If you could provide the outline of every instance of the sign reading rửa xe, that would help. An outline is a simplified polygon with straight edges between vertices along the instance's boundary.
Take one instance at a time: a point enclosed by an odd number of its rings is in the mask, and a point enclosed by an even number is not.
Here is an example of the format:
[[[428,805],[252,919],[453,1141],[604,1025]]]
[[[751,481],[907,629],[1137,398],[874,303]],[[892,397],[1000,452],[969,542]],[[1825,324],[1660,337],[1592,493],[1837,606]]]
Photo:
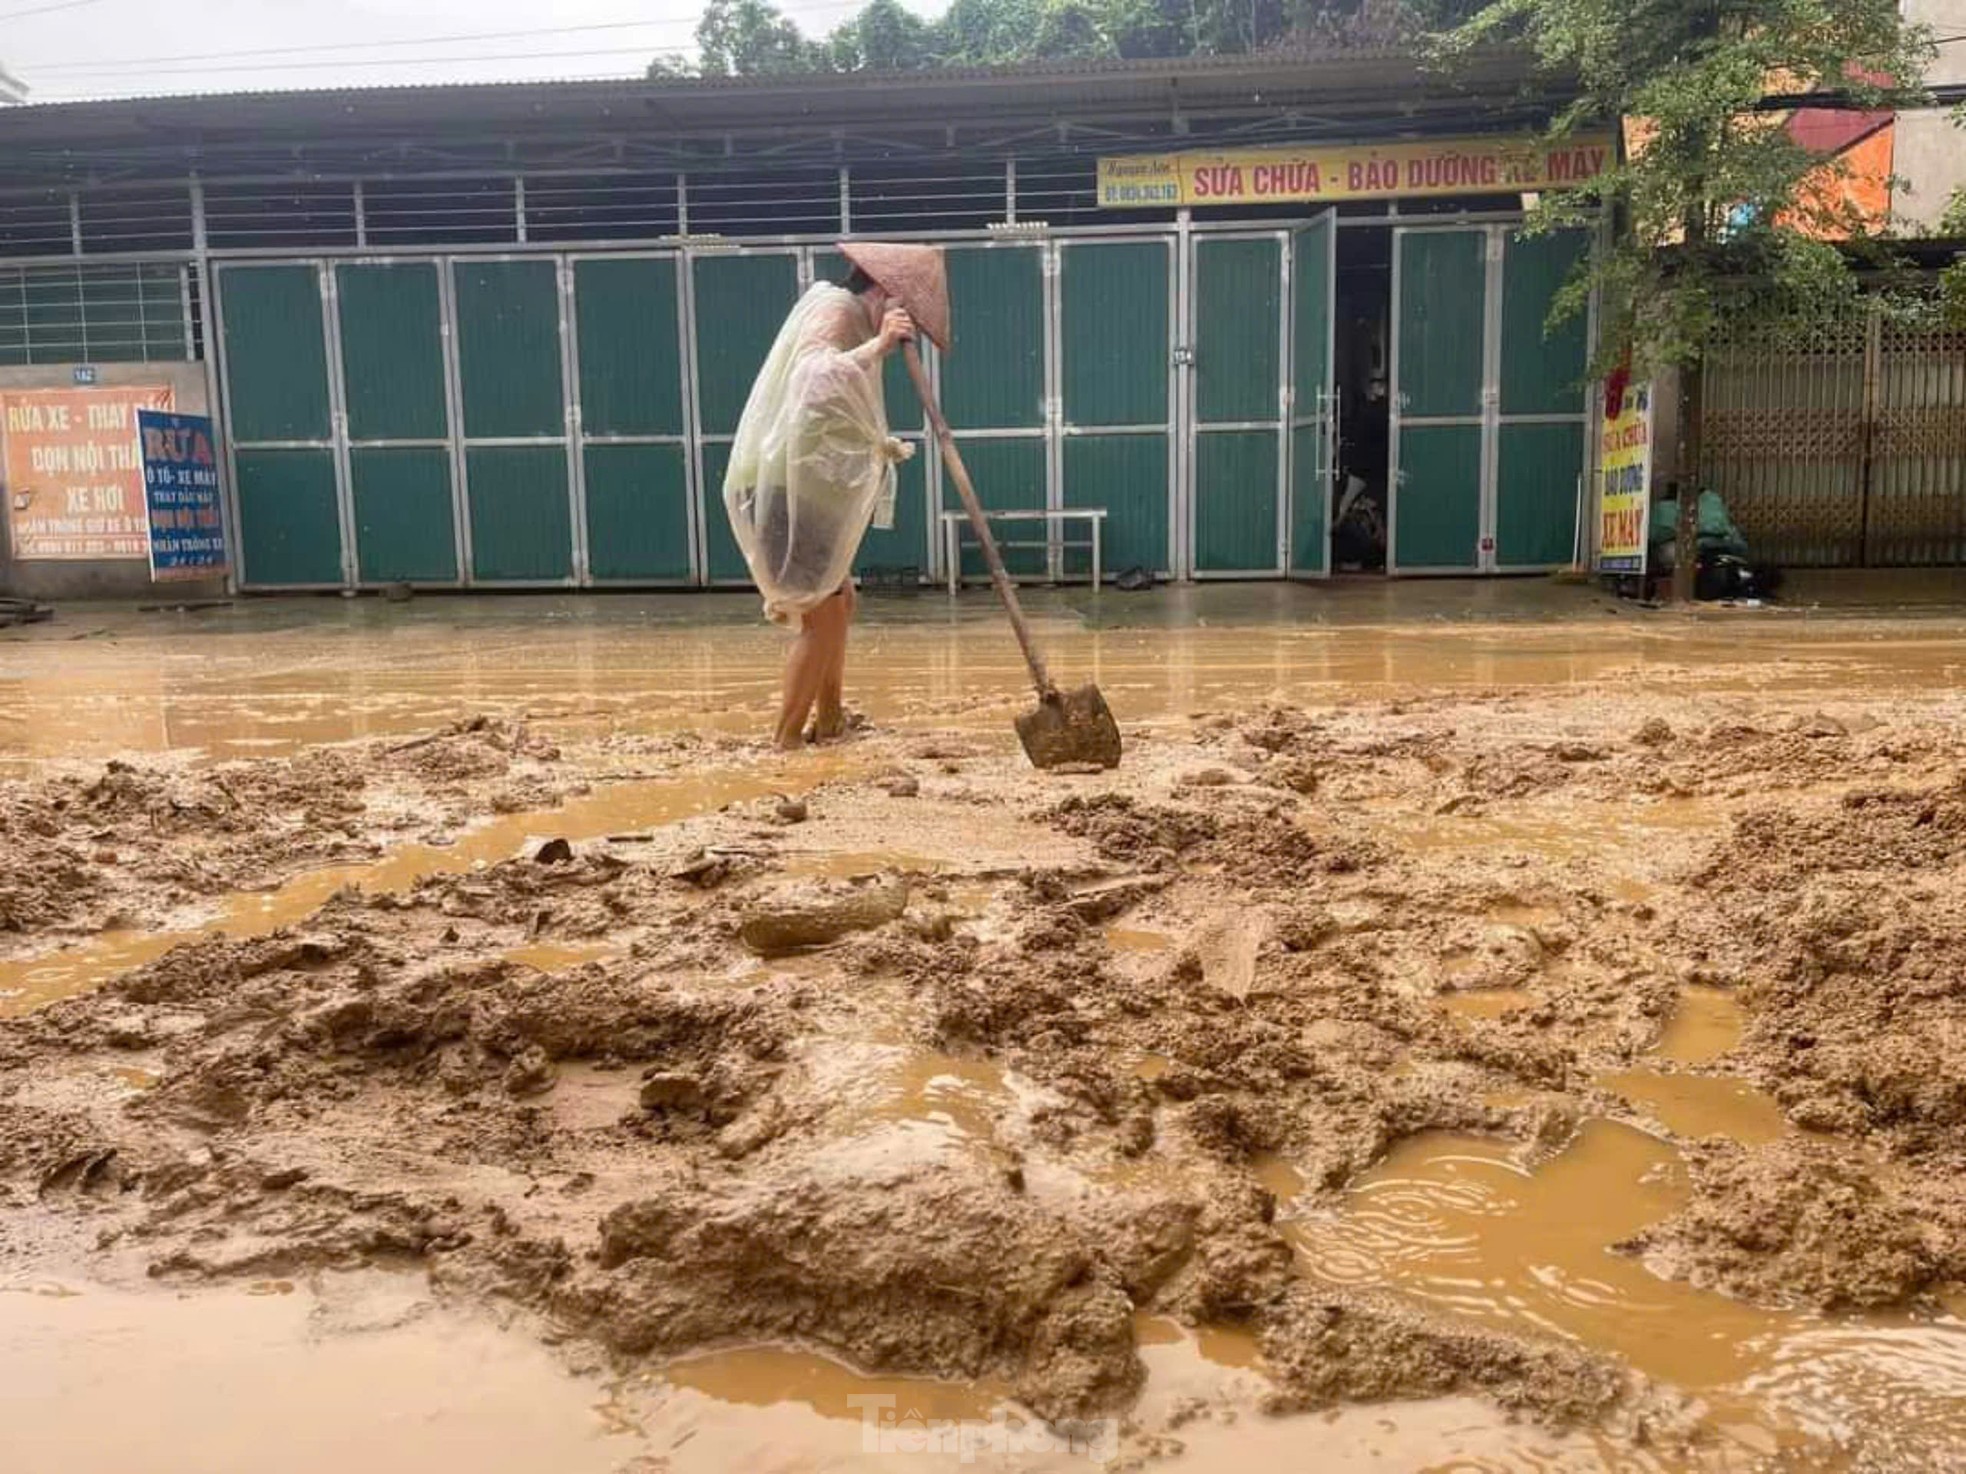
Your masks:
[[[1333,201],[1510,192],[1534,192],[1586,183],[1602,175],[1615,161],[1613,139],[1607,134],[1589,134],[1553,143],[1517,136],[1301,146],[1227,151],[1202,151],[1103,158],[1099,164],[1099,204],[1104,209]]]

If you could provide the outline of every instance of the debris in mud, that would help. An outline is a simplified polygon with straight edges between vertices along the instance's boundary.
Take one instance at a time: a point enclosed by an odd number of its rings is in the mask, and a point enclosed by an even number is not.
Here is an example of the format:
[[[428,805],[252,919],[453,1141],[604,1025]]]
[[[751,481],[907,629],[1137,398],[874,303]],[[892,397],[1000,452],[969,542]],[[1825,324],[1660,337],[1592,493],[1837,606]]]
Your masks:
[[[872,929],[900,919],[906,909],[911,885],[905,876],[862,885],[793,887],[748,904],[738,933],[746,946],[760,955],[769,957],[833,943],[854,932]]]
[[[1555,1421],[1574,1424],[1600,1416],[1632,1392],[1632,1379],[1608,1359],[1571,1346],[1440,1322],[1387,1296],[1304,1289],[1294,1290],[1285,1304],[1264,1315],[1261,1341],[1266,1365],[1280,1389],[1268,1404],[1271,1412],[1321,1409],[1340,1402],[1376,1402],[1397,1397],[1436,1396],[1479,1390],[1509,1408],[1529,1410]]]
[[[1671,706],[1674,728],[1598,691],[1559,711],[1503,696],[1228,715],[1146,744],[1090,792],[1033,802],[1021,761],[955,738],[869,736],[872,760],[812,808],[758,781],[687,820],[615,819],[636,850],[553,843],[511,862],[333,899],[286,932],[182,945],[99,989],[0,1023],[0,1228],[11,1242],[85,1223],[104,1251],[175,1282],[367,1263],[420,1266],[444,1296],[505,1299],[563,1336],[637,1357],[750,1339],[800,1341],[870,1371],[1003,1379],[1047,1418],[1123,1412],[1141,1388],[1136,1312],[1257,1334],[1278,1410],[1459,1392],[1600,1429],[1648,1395],[1622,1363],[1583,1347],[1469,1325],[1421,1301],[1315,1287],[1291,1247],[1301,1227],[1397,1145],[1427,1131],[1478,1133],[1546,1154],[1596,1118],[1637,1114],[1603,1079],[1642,1066],[1689,980],[1731,989],[1747,1032],[1702,1069],[1749,1068],[1796,1123],[1830,1132],[1747,1149],[1711,1139],[1686,1147],[1693,1201],[1628,1242],[1657,1271],[1759,1302],[1861,1309],[1946,1293],[1964,1274],[1960,960],[1966,957],[1966,805],[1953,774],[1966,747],[1932,726],[1785,727],[1776,714]],[[0,787],[0,831],[42,855],[79,902],[17,912],[30,942],[108,912],[173,864],[205,895],[256,852],[269,871],[476,817],[525,782],[569,792],[594,757],[480,718],[404,746],[325,751],[290,762]],[[880,762],[961,757],[963,779],[895,807]],[[656,776],[700,775],[710,743],[615,738]],[[1712,803],[1701,822],[1616,831],[1675,785]],[[1503,987],[1520,996],[1494,1017],[1465,1016],[1445,1000]],[[139,1093],[109,1072],[138,1062],[158,1077]],[[1737,824],[1730,787],[1762,795]],[[871,881],[792,881],[866,869]]]
[[[1831,1311],[1897,1306],[1940,1285],[1966,1279],[1966,1193],[1953,1193],[1921,1209],[1880,1181],[1876,1171],[1839,1143],[1794,1138],[1755,1148],[1711,1141],[1686,1149],[1695,1195],[1684,1210],[1616,1247],[1639,1256],[1657,1273],[1761,1304]]]
[[[167,912],[231,892],[269,888],[306,869],[375,859],[386,845],[500,806],[500,793],[523,792],[528,807],[557,803],[572,785],[558,750],[521,724],[480,717],[401,744],[365,743],[312,750],[295,758],[192,767],[144,766],[113,759],[95,776],[0,780],[0,850],[36,856],[34,865],[0,865],[0,934],[70,935],[116,925],[127,928],[159,924]]]

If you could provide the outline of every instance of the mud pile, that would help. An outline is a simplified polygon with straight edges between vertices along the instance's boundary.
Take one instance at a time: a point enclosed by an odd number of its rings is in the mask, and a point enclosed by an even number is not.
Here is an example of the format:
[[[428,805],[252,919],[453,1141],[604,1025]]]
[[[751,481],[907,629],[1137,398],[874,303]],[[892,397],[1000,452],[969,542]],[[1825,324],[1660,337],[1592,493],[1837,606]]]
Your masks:
[[[1243,1329],[1259,1339],[1276,1409],[1470,1391],[1555,1422],[1635,1416],[1660,1437],[1700,1439],[1672,1394],[1588,1345],[1458,1318],[1383,1291],[1337,1289],[1308,1280],[1283,1221],[1345,1208],[1349,1183],[1421,1132],[1484,1133],[1546,1162],[1593,1117],[1632,1123],[1680,1148],[1686,1205],[1619,1246],[1658,1273],[1764,1305],[1915,1308],[1966,1277],[1965,1081],[1956,1064],[1966,819],[1949,736],[1930,727],[1764,722],[1678,711],[1671,731],[1615,702],[1522,713],[1507,699],[1314,713],[1278,708],[1133,740],[1124,772],[1044,780],[958,736],[863,739],[854,771],[812,788],[373,895],[349,890],[273,937],[197,940],[86,994],[0,1024],[0,1227],[14,1243],[87,1242],[99,1259],[175,1283],[361,1264],[420,1266],[447,1295],[516,1303],[552,1333],[631,1359],[757,1339],[814,1345],[868,1370],[1004,1380],[1038,1413],[1061,1421],[1129,1408],[1142,1386],[1136,1315]],[[88,825],[149,834],[155,864],[288,865],[331,801],[369,845],[377,790],[488,803],[503,783],[576,781],[583,769],[517,729],[476,728],[357,758],[346,752],[190,775],[123,774],[103,793],[50,781],[12,795],[9,823],[53,822],[46,844],[81,845]],[[1754,1145],[1668,1125],[1625,1082],[1634,1071],[1709,1084],[1746,1070],[1788,1113],[1776,1140]],[[1715,804],[1710,823],[1659,829],[1647,845],[1588,850],[1526,841],[1578,803],[1683,789]],[[1732,990],[1746,1013],[1741,1042],[1693,1062],[1655,1054],[1689,982]],[[243,793],[235,828],[171,820],[172,804]],[[1765,795],[1737,816],[1721,802],[1741,782]],[[642,762],[687,772],[695,755],[649,751]],[[1507,822],[1450,845],[1479,810]]]
[[[305,869],[372,859],[391,841],[443,833],[486,813],[541,808],[560,801],[578,780],[565,773],[557,748],[521,723],[476,718],[420,739],[314,750],[296,758],[177,769],[140,767],[113,759],[94,775],[0,780],[0,844],[10,859],[0,870],[0,940],[155,924],[168,912],[231,891],[264,889]]]

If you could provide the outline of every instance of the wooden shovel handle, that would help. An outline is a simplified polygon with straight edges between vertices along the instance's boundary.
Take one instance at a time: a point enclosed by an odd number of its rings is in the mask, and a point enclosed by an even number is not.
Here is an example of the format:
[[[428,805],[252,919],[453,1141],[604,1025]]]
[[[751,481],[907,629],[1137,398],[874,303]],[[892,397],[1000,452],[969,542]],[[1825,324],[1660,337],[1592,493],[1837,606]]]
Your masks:
[[[1055,698],[1057,692],[1031,636],[1018,599],[949,426],[928,381],[916,344],[907,340],[902,347],[905,362],[925,412],[935,432],[945,462],[982,549],[996,590],[1004,605],[1030,671],[1037,694],[1042,701]]]

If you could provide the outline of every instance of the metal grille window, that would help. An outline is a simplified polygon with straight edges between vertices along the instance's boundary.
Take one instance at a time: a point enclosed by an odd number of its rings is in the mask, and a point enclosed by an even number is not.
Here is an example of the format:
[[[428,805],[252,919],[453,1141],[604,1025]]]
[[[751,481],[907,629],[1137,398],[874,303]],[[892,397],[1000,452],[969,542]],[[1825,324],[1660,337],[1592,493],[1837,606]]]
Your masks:
[[[561,242],[653,240],[679,233],[678,180],[672,173],[583,177],[529,177],[525,183],[525,215],[529,242]]]
[[[0,364],[19,365],[70,363],[183,360],[191,356],[187,267],[174,263],[0,268]]]
[[[838,233],[841,223],[841,194],[838,168],[767,175],[720,176],[691,174],[688,180],[689,233],[749,237]]]
[[[1006,166],[1000,161],[939,160],[891,164],[853,164],[849,176],[852,230],[857,234],[900,233],[984,228],[1007,219],[1008,195]]]
[[[0,256],[31,256],[67,254],[73,250],[73,224],[70,195],[65,191],[48,190],[23,194],[12,194],[0,199]]]
[[[354,186],[347,183],[210,184],[204,189],[207,239],[212,249],[276,249],[310,247],[353,247],[357,242]]]
[[[1111,211],[1098,208],[1097,156],[1088,154],[1019,159],[1016,178],[1016,208],[1018,221],[1041,221],[1052,227],[1103,225],[1131,222],[1172,222],[1174,211]]]
[[[510,178],[404,179],[370,181],[363,186],[363,217],[366,223],[366,243],[372,246],[512,243],[518,239],[516,182]]]
[[[193,247],[193,219],[189,188],[181,185],[163,189],[86,190],[78,195],[77,212],[82,253],[95,255],[117,253],[184,251]]]

